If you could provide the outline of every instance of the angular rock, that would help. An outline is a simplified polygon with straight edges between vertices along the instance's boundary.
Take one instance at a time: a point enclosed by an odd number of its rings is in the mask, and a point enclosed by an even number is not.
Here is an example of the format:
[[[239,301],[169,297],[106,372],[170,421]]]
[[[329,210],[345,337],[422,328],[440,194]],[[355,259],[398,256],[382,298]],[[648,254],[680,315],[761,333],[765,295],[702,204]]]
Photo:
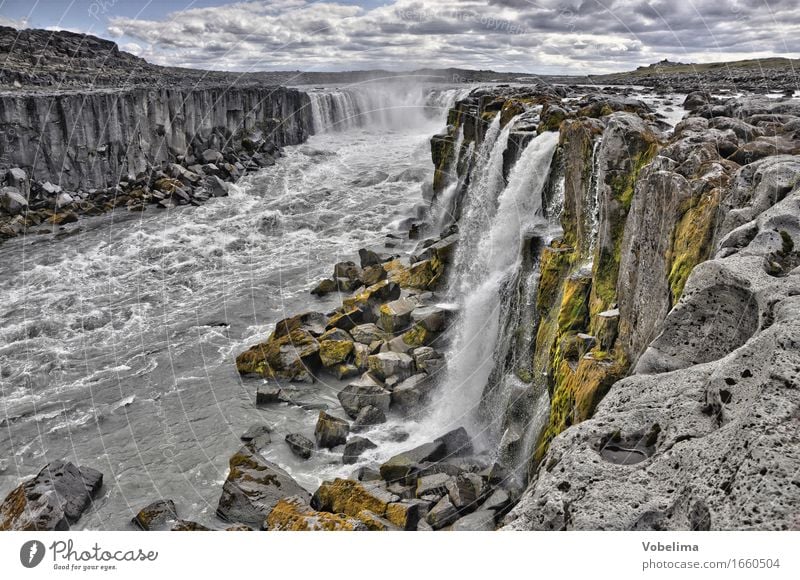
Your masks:
[[[496,515],[494,511],[483,509],[462,517],[453,523],[450,529],[452,531],[493,531],[496,529],[495,522]]]
[[[416,530],[419,523],[425,516],[428,510],[429,504],[423,501],[412,499],[388,504],[386,509],[385,516],[392,524],[403,530]]]
[[[389,504],[398,501],[398,497],[390,493],[379,483],[371,482],[362,482],[338,478],[331,482],[327,481],[323,482],[313,496],[310,505],[317,510],[356,516],[362,510],[368,510],[380,516],[384,515]]]
[[[28,206],[28,202],[27,200],[16,187],[3,187],[0,191],[0,208],[11,215],[17,215],[22,213]]]
[[[434,442],[441,442],[444,446],[446,457],[451,458],[469,455],[473,452],[472,439],[463,427],[459,427],[437,438]]]
[[[337,284],[334,280],[328,279],[324,279],[318,283],[310,292],[313,295],[322,296],[327,294],[338,290]]]
[[[396,386],[391,393],[391,403],[393,408],[396,408],[405,414],[420,413],[429,399],[434,386],[433,382],[428,374],[422,373],[412,376]]]
[[[415,448],[392,457],[386,462],[380,466],[380,472],[383,479],[389,482],[400,481],[406,481],[418,471],[422,463],[438,461],[446,455],[446,445],[441,441],[435,441],[433,442],[424,444]]]
[[[383,260],[378,254],[370,250],[369,250],[363,248],[359,250],[359,256],[360,260],[361,268],[366,268],[370,266],[382,264]]]
[[[315,435],[317,446],[321,448],[332,448],[345,443],[349,432],[349,424],[342,419],[330,415],[324,411],[320,411],[315,430]]]
[[[387,519],[374,513],[374,512],[367,510],[361,510],[358,514],[358,519],[363,522],[367,529],[371,531],[398,531],[401,530]]]
[[[313,453],[314,447],[314,443],[303,435],[298,433],[286,434],[285,440],[293,454],[303,459],[309,459]]]
[[[391,393],[383,387],[381,383],[374,378],[375,377],[368,372],[362,375],[358,380],[349,384],[339,392],[337,396],[345,412],[352,418],[357,417],[361,409],[368,406],[376,407],[384,412],[389,410],[391,399]]]
[[[444,330],[448,320],[449,312],[445,309],[438,306],[419,306],[412,311],[410,317],[412,322],[416,324],[420,324],[425,327],[428,331],[437,332]]]
[[[263,526],[265,530],[274,531],[355,531],[369,529],[358,519],[326,512],[316,511],[308,505],[306,498],[294,496],[279,500],[270,512]]]
[[[164,531],[172,529],[179,521],[175,505],[172,500],[158,500],[139,511],[132,521],[136,526],[145,531]]]
[[[396,376],[401,380],[408,378],[413,374],[414,364],[413,359],[406,354],[390,352],[383,352],[375,355],[371,355],[368,360],[369,370],[379,379],[384,380],[390,376]]]
[[[265,405],[279,403],[283,401],[281,396],[282,392],[279,386],[272,384],[266,384],[258,387],[256,393],[256,405]]]
[[[216,512],[219,517],[227,521],[243,523],[260,528],[266,517],[279,500],[285,497],[296,495],[307,500],[311,496],[300,486],[282,468],[264,459],[251,445],[246,445],[230,458],[230,471],[224,485]]]
[[[423,476],[418,479],[415,494],[417,498],[425,496],[434,495],[439,497],[444,496],[448,490],[448,484],[452,479],[450,475],[443,473],[436,473]]]
[[[353,350],[353,341],[350,335],[344,330],[337,328],[328,331],[319,337],[319,355],[322,366],[329,367],[347,360]]]
[[[241,441],[245,442],[249,442],[260,437],[263,437],[264,435],[269,436],[271,432],[271,428],[267,425],[258,424],[254,424],[249,427],[240,437]]]
[[[353,430],[363,430],[386,422],[386,414],[379,408],[371,405],[367,405],[359,410],[358,414],[355,418],[352,425]]]
[[[70,529],[70,525],[78,520],[101,488],[103,480],[102,473],[87,467],[78,467],[71,463],[58,460],[50,462],[34,477],[29,479],[10,492],[0,506],[0,530],[21,531],[49,531]]]
[[[353,464],[358,462],[360,456],[366,451],[377,448],[376,444],[366,438],[355,436],[357,437],[352,437],[346,442],[342,460],[344,464]]]
[[[475,474],[469,473],[463,473],[449,480],[446,485],[448,496],[455,507],[461,510],[474,508],[483,493],[483,481],[481,477]]]
[[[371,344],[377,340],[381,340],[385,337],[385,333],[376,325],[371,323],[354,326],[350,332],[354,341],[367,345]]]
[[[426,521],[435,531],[451,524],[457,520],[459,516],[459,512],[451,502],[448,496],[444,496],[431,508],[426,517]]]

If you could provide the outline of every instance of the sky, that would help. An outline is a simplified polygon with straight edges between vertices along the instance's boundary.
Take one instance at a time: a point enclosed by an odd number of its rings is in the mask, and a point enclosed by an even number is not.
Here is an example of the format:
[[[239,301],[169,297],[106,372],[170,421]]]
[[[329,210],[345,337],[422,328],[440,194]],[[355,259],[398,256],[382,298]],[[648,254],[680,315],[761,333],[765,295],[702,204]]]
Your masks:
[[[116,41],[121,48],[157,64],[234,71],[281,70],[329,71],[367,69],[409,70],[420,67],[451,67],[544,74],[593,74],[629,70],[665,59],[680,62],[709,62],[778,56],[800,58],[800,0],[503,0],[263,0],[232,2],[221,0],[0,0],[0,24],[24,28],[52,28],[84,32]]]

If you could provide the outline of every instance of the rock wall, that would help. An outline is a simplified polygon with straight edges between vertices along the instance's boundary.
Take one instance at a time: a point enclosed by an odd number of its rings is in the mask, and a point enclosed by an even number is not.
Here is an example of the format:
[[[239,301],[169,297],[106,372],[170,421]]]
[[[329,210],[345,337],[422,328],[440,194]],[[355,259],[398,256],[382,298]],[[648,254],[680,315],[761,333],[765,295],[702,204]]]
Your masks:
[[[192,156],[199,158],[204,150],[239,149],[243,138],[266,139],[279,146],[301,143],[307,136],[311,127],[309,97],[302,92],[282,87],[246,88],[219,88],[110,89],[87,92],[36,92],[10,93],[0,96],[0,133],[4,147],[0,159],[0,171],[16,167],[23,169],[32,181],[49,181],[69,191],[109,187],[149,169]]]
[[[565,182],[564,236],[543,254],[538,300],[542,314],[536,351],[554,391],[550,420],[535,458],[536,471],[526,494],[506,519],[506,529],[798,529],[798,484],[798,371],[800,367],[798,291],[800,256],[796,250],[800,221],[798,156],[779,154],[796,150],[796,103],[746,99],[703,105],[674,129],[634,174],[635,162],[611,183],[601,169],[597,180],[603,185],[625,184],[631,200],[627,213],[614,212],[614,196],[598,194],[598,241],[592,269],[575,267],[578,239],[576,186],[587,183],[569,163],[587,159],[587,146],[575,129],[580,120],[562,122],[567,173],[579,176]],[[600,165],[604,154],[636,155],[629,145],[648,140],[639,126],[614,146],[609,133],[621,124],[605,119]],[[610,231],[622,231],[613,261],[619,267],[597,270],[602,235]],[[610,292],[598,292],[599,274],[616,280]],[[575,344],[564,340],[581,330]],[[609,366],[598,370],[597,358]]]

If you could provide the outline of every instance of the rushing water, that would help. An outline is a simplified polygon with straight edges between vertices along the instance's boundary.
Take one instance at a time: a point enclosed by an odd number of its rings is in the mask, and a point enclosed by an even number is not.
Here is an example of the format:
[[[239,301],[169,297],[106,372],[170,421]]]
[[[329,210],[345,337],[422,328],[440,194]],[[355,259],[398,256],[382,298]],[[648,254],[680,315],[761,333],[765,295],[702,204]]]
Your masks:
[[[121,529],[142,506],[158,498],[174,498],[181,517],[215,524],[214,513],[230,457],[240,445],[239,437],[251,424],[266,423],[275,428],[266,456],[282,465],[312,492],[323,478],[351,471],[336,457],[321,452],[305,463],[292,456],[282,440],[287,432],[300,432],[312,436],[317,411],[282,405],[256,409],[253,402],[259,379],[240,379],[234,367],[234,355],[267,336],[276,320],[309,308],[329,312],[342,297],[314,298],[307,293],[339,260],[355,258],[358,247],[381,247],[387,233],[400,233],[409,219],[421,210],[423,181],[431,176],[429,137],[441,128],[446,108],[458,94],[439,91],[415,113],[405,99],[384,106],[404,111],[402,116],[383,115],[380,124],[363,109],[354,112],[357,120],[346,129],[313,136],[306,144],[288,148],[276,166],[242,179],[231,197],[214,199],[203,206],[131,213],[118,211],[67,226],[62,232],[15,239],[0,245],[0,367],[2,408],[0,414],[0,497],[49,461],[62,458],[103,471],[107,483],[97,505],[80,519],[79,527]],[[302,399],[339,410],[336,394],[341,385],[331,381],[303,387]]]
[[[481,425],[476,413],[484,401],[484,390],[497,361],[496,347],[500,336],[501,320],[500,313],[507,300],[510,286],[519,269],[523,243],[529,238],[533,227],[545,221],[542,210],[542,194],[548,178],[550,165],[558,140],[557,133],[543,133],[530,142],[513,168],[506,186],[502,176],[502,158],[514,120],[501,130],[498,116],[487,131],[476,165],[476,179],[469,188],[461,220],[461,229],[476,235],[463,236],[456,253],[452,286],[453,296],[460,304],[460,314],[453,347],[448,357],[448,373],[431,421],[442,428],[464,424]],[[509,394],[494,393],[495,402],[488,404],[496,410],[503,408],[508,402]]]

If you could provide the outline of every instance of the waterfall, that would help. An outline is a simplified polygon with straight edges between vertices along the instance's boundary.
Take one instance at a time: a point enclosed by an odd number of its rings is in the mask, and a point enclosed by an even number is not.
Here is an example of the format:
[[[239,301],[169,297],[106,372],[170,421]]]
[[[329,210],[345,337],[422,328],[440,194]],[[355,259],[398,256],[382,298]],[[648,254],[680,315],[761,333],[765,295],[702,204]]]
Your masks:
[[[511,123],[500,132],[498,122],[493,122],[481,149],[483,154],[490,148],[491,152],[486,159],[479,159],[476,167],[482,168],[470,189],[460,228],[462,234],[455,260],[454,278],[451,283],[460,305],[460,315],[449,360],[447,376],[438,393],[430,420],[439,431],[458,425],[480,425],[486,435],[486,427],[479,411],[490,375],[507,351],[499,352],[498,346],[507,346],[507,341],[500,341],[501,311],[508,303],[508,294],[516,285],[521,262],[523,245],[536,225],[546,223],[542,210],[542,193],[548,179],[550,164],[558,142],[558,134],[550,132],[539,135],[529,143],[513,168],[506,187],[502,187],[502,157]],[[491,411],[501,415],[505,409]],[[505,397],[492,397],[497,402]]]
[[[459,176],[458,169],[461,151],[464,141],[464,132],[463,125],[460,125],[456,137],[453,150],[454,154],[446,169],[447,180],[447,184],[439,199],[435,213],[434,222],[440,231],[442,229],[456,218],[454,208],[456,199],[463,186],[467,172]],[[469,158],[474,150],[474,144],[470,143],[467,152],[467,158]]]
[[[317,88],[307,91],[310,99],[313,133],[339,132],[361,127],[374,126],[389,129],[413,126],[421,126],[432,119],[438,119],[460,99],[465,97],[471,89],[441,89],[414,83],[387,82],[389,83],[356,85],[345,88]]]

